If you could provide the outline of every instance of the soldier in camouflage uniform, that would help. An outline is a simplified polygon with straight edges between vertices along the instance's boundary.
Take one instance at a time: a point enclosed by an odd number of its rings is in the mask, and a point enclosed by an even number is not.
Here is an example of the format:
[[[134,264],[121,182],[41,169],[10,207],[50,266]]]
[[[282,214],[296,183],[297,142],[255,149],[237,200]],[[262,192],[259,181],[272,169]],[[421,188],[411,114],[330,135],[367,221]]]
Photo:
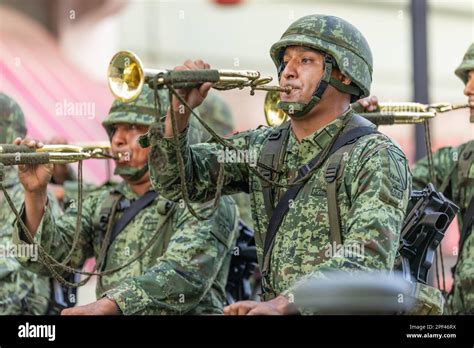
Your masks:
[[[222,314],[225,301],[225,288],[231,253],[236,236],[238,217],[237,209],[231,198],[224,198],[211,220],[197,221],[182,204],[174,204],[156,193],[115,236],[110,238],[103,266],[99,271],[107,271],[120,266],[145,249],[147,244],[151,245],[142,256],[126,267],[114,273],[98,277],[96,293],[100,300],[88,305],[65,310],[62,314],[115,314],[121,312],[125,314]],[[127,206],[133,207],[134,202],[152,194],[147,163],[148,150],[140,148],[136,141],[139,135],[144,134],[154,119],[154,99],[151,90],[147,88],[135,102],[126,104],[115,101],[103,124],[111,139],[112,151],[121,155],[114,172],[125,180],[112,189],[100,189],[90,194],[83,203],[81,232],[76,249],[70,263],[72,267],[80,267],[87,258],[94,256],[101,262],[100,250],[109,231],[114,225],[118,225],[127,211]],[[27,196],[22,212],[26,224],[35,235],[35,241],[41,244],[56,260],[63,260],[71,248],[77,215],[77,205],[70,206],[61,218],[56,219],[51,215],[49,205],[44,202],[33,208]],[[43,165],[20,171],[20,180],[32,193],[34,186],[38,187],[31,175],[33,169],[41,181],[41,191],[50,178],[50,170]],[[37,272],[48,273],[42,264],[25,261],[25,266]],[[195,205],[196,210],[202,214],[210,212],[211,205]],[[13,238],[16,244],[25,243],[17,228]],[[167,94],[160,94],[164,103]],[[44,213],[34,214],[38,209]],[[45,175],[41,170],[48,171]]]
[[[350,152],[344,154],[344,168],[336,191],[343,248],[334,249],[331,240],[332,231],[328,215],[336,210],[328,208],[326,173],[334,157],[324,156],[294,200],[288,203],[288,209],[265,258],[263,252],[270,219],[267,212],[262,182],[245,163],[224,162],[225,177],[223,193],[250,192],[251,204],[259,262],[262,269],[267,269],[264,285],[264,302],[242,301],[225,308],[226,314],[283,314],[292,312],[292,290],[298,281],[307,277],[324,277],[325,271],[332,269],[355,270],[393,269],[402,223],[410,195],[411,177],[405,155],[386,135],[374,133],[359,138]],[[353,112],[349,103],[369,95],[372,76],[372,54],[364,36],[353,26],[337,16],[311,15],[296,20],[272,47],[270,53],[279,73],[280,85],[293,87],[290,94],[281,93],[280,107],[291,117],[287,139],[278,173],[272,178],[286,185],[295,178],[297,170],[321,153],[332,143],[343,126],[362,121],[370,130],[376,127]],[[189,112],[179,114],[179,100],[173,99],[172,106],[177,116],[178,128],[190,196],[193,201],[207,201],[215,195],[219,162],[218,158],[223,149],[219,144],[201,144],[189,146],[186,135]],[[179,182],[175,143],[168,113],[163,138],[151,135],[150,169],[154,186],[170,199],[176,200],[180,198]],[[255,151],[261,160],[267,142],[280,138],[280,128],[261,128],[236,134],[229,139],[235,148],[247,151]],[[206,83],[198,88],[179,90],[191,107],[199,106],[212,85]],[[204,61],[188,61],[176,70],[210,68]],[[169,159],[165,165],[154,159],[154,151],[165,151]],[[272,188],[273,197],[282,197],[285,189]],[[358,247],[360,252],[346,253],[350,247]]]
[[[470,313],[474,315],[474,238],[473,234],[474,204],[473,200],[474,192],[474,139],[455,147],[444,147],[433,154],[433,162],[435,178],[434,184],[450,199],[460,207],[458,218],[460,234],[460,244],[457,251],[458,259],[454,273],[454,284],[448,299],[448,311],[452,314]],[[471,110],[471,122],[474,122],[474,44],[471,44],[455,74],[462,80],[465,85],[464,93],[469,99]],[[412,170],[414,187],[423,188],[431,181],[427,157],[416,163]]]
[[[47,313],[50,297],[50,281],[48,277],[38,275],[24,269],[12,255],[8,257],[11,246],[12,226],[15,217],[5,199],[3,192],[0,192],[0,247],[1,251],[0,260],[0,315],[43,315]],[[24,137],[26,133],[26,127],[23,113],[19,105],[7,95],[0,93],[0,143],[12,143],[16,137]],[[15,204],[16,208],[19,209],[24,198],[23,188],[19,182],[16,167],[4,167],[3,185]]]

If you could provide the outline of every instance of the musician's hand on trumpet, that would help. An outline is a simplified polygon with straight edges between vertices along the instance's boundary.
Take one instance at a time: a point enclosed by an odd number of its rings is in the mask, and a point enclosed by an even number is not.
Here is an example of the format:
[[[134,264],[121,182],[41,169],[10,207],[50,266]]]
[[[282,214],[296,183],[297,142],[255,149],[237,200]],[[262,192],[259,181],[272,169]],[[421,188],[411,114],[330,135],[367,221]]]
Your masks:
[[[18,165],[19,180],[23,186],[26,193],[39,193],[46,192],[47,186],[51,179],[53,172],[53,166],[52,162],[47,164],[36,165],[30,164],[24,164]],[[24,138],[26,139],[16,138],[13,144],[16,145],[25,145],[33,149],[39,149],[43,147],[43,143],[32,139]]]
[[[26,164],[18,165],[18,175],[20,182],[24,188],[25,198],[25,223],[29,230],[34,236],[43,216],[45,207],[47,203],[47,186],[51,179],[53,172],[53,164],[51,163],[38,165]],[[25,138],[26,139],[16,138],[13,144],[18,145],[25,145],[31,148],[36,149],[43,147],[42,143],[31,139]]]
[[[182,96],[186,103],[193,109],[202,104],[212,86],[212,83],[204,83],[197,88],[177,89],[177,93]],[[178,132],[180,133],[184,131],[188,126],[190,114],[190,110],[182,104],[176,96],[173,96],[172,101],[172,107],[176,117]],[[210,65],[201,60],[192,61],[188,60],[182,65],[175,67],[175,71],[210,69]],[[169,110],[165,122],[165,128],[164,137],[173,137],[173,132]]]
[[[373,112],[377,110],[379,108],[378,99],[376,96],[368,96],[370,97],[363,98],[358,100],[356,103],[360,104],[360,105],[363,109],[364,110],[360,112]]]
[[[52,178],[49,186],[56,199],[62,204],[64,201],[65,193],[64,184],[66,180],[69,180],[70,174],[71,169],[69,164],[54,164],[53,169]],[[47,141],[47,144],[57,144],[59,145],[64,144],[68,144],[68,140],[59,136],[54,136]]]

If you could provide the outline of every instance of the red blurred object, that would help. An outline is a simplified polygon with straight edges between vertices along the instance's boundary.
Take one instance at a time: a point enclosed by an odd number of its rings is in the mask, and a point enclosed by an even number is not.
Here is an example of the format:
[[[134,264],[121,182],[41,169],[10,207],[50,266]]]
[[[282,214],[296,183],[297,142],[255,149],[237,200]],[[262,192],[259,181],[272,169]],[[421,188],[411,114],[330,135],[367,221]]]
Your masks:
[[[96,142],[108,138],[101,124],[111,105],[113,98],[105,83],[98,83],[82,73],[68,61],[63,54],[56,38],[37,21],[10,7],[0,5],[0,91],[12,97],[21,107],[25,115],[29,138],[45,140],[55,136],[60,136],[73,144],[77,142]],[[84,166],[84,177],[89,182],[98,184],[107,180],[107,165],[105,161],[85,161]]]
[[[243,2],[242,0],[214,0],[212,1],[219,5],[237,5]]]

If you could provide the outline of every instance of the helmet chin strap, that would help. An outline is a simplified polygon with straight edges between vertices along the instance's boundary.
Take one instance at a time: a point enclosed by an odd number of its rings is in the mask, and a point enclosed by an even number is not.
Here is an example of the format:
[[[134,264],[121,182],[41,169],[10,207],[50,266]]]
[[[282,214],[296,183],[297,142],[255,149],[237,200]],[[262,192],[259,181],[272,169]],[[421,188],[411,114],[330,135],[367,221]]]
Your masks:
[[[149,169],[148,162],[141,168],[123,167],[116,166],[114,171],[114,175],[126,176],[128,180],[134,182],[139,180],[147,173]]]
[[[284,110],[289,117],[293,119],[302,119],[307,113],[311,111],[316,104],[320,101],[329,84],[330,84],[337,89],[342,92],[357,96],[359,95],[359,91],[357,87],[344,84],[335,78],[331,76],[332,70],[335,64],[333,57],[328,54],[324,54],[324,73],[315,90],[309,102],[308,103],[292,102],[284,102],[280,101],[277,106],[280,109]],[[278,72],[280,77],[283,70],[283,65],[281,65]]]

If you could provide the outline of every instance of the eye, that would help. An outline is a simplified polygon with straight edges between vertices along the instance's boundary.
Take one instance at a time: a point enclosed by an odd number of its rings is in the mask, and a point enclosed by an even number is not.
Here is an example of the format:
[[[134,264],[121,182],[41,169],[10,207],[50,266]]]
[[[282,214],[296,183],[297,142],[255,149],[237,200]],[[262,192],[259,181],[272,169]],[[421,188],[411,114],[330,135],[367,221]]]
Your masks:
[[[134,130],[138,129],[137,125],[133,124],[132,124],[130,125],[129,126],[129,130]]]
[[[311,63],[313,60],[311,58],[307,57],[303,57],[302,59],[302,63],[304,64]]]

